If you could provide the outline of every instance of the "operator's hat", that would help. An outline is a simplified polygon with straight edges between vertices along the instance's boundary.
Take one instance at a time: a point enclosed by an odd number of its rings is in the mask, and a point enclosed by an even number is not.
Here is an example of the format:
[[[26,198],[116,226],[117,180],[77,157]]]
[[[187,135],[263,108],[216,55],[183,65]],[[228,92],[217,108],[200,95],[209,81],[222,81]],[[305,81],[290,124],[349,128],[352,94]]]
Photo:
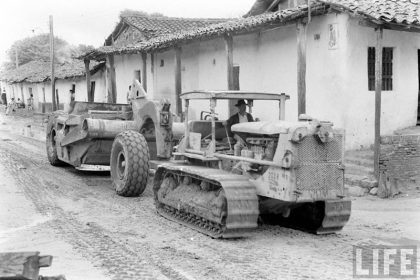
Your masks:
[[[234,105],[234,106],[238,107],[242,105],[246,105],[248,104],[244,101],[246,100],[241,99],[236,102],[238,103]]]

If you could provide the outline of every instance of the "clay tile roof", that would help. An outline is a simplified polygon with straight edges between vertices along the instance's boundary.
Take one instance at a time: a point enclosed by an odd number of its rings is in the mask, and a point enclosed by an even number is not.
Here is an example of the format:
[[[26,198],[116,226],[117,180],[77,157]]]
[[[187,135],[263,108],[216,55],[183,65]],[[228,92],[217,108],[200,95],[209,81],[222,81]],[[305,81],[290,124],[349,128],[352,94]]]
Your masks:
[[[183,18],[161,17],[153,17],[131,14],[126,15],[122,15],[122,19],[129,24],[141,31],[143,31],[148,38],[149,39],[153,37],[176,33],[206,26],[213,24],[227,21],[229,19],[216,19],[196,18],[198,19],[190,18]]]
[[[33,83],[37,83],[46,81],[50,80],[51,70],[51,66],[50,62],[38,61],[32,61],[20,66],[18,69],[0,73],[0,80],[6,81],[10,83],[28,82]],[[70,61],[55,65],[55,75],[56,79],[68,79],[73,78],[80,77],[85,75],[85,66],[83,61],[77,60],[72,60]],[[91,72],[94,72],[104,65],[104,63],[91,62],[90,65]]]
[[[317,0],[317,1],[341,8],[345,11],[365,16],[372,19],[387,23],[393,23],[405,25],[420,25],[420,0]]]

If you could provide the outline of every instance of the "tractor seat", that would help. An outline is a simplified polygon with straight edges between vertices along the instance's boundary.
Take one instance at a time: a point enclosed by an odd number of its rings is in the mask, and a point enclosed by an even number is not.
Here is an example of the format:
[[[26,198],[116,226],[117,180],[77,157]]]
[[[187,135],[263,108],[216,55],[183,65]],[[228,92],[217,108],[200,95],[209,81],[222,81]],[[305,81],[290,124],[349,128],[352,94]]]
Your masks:
[[[203,138],[211,134],[211,121],[209,120],[200,120],[198,121],[190,121],[189,124],[189,131],[197,133],[201,133],[201,137]],[[216,140],[222,140],[222,139],[227,137],[225,128],[223,125],[223,121],[216,121],[215,124]]]

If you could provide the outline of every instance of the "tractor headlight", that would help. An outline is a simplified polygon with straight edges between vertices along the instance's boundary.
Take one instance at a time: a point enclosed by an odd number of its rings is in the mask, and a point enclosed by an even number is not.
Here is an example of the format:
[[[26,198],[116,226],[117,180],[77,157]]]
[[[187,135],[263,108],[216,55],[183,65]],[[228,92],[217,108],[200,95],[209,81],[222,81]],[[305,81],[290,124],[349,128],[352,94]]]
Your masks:
[[[316,134],[319,139],[322,143],[327,143],[333,141],[334,137],[334,133],[331,127],[329,126],[321,126]]]
[[[294,129],[294,130],[291,136],[291,141],[297,143],[301,142],[308,134],[308,129],[305,127],[301,127]]]

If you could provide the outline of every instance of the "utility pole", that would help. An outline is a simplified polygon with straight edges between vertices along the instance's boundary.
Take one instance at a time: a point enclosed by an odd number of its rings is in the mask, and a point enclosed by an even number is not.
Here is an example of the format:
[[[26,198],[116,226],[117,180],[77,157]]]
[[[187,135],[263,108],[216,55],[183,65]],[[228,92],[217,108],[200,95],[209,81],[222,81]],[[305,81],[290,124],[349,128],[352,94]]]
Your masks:
[[[52,96],[51,94],[52,100],[52,111],[58,110],[57,109],[57,107],[55,95],[55,84],[54,65],[54,43],[53,24],[53,16],[51,15],[49,16],[50,36],[50,50],[51,70],[51,88]]]

